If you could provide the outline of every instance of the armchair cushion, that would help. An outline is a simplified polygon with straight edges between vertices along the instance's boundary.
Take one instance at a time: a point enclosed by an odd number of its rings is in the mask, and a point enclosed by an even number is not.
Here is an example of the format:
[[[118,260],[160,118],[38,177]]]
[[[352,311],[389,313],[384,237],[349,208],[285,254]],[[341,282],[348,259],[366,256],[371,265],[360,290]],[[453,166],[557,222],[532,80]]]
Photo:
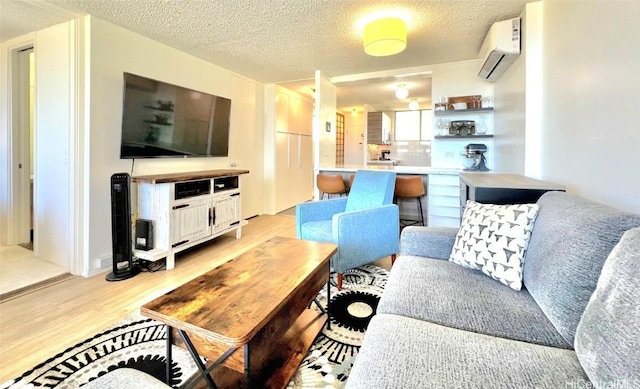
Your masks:
[[[396,174],[392,172],[375,171],[359,170],[356,174],[348,196],[345,211],[350,211],[371,208],[386,204],[392,204],[394,192]]]

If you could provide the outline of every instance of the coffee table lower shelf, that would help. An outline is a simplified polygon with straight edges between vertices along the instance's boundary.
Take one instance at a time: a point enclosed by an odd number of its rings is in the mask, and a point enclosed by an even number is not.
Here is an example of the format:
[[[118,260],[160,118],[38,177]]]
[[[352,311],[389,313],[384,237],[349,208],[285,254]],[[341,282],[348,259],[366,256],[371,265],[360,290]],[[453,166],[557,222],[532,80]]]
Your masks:
[[[279,340],[273,338],[279,336],[267,327],[249,342],[248,346],[250,355],[250,366],[248,366],[251,376],[251,382],[250,387],[256,387],[272,389],[281,389],[286,387],[296,372],[311,346],[327,321],[327,316],[312,309],[305,309],[294,323]],[[244,347],[239,347],[221,364],[213,369],[210,374],[219,389],[245,387],[245,376]],[[190,334],[189,337],[198,354],[208,359],[207,368],[228,350],[227,346],[215,343]],[[202,374],[199,372],[184,383],[183,388],[206,388],[210,387]],[[175,343],[181,347],[186,347],[178,335],[174,334]]]

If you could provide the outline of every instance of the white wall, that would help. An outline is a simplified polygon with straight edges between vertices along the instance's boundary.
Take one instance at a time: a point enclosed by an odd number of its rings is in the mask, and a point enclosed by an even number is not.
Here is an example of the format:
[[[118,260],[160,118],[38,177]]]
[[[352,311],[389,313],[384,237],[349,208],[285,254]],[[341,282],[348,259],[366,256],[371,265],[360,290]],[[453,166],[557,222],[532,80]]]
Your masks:
[[[110,177],[113,173],[126,172],[135,175],[193,171],[230,168],[233,163],[239,168],[251,170],[249,174],[241,176],[242,194],[242,216],[247,217],[262,213],[263,149],[263,86],[255,81],[244,78],[217,66],[94,17],[89,17],[90,23],[90,135],[90,170],[89,233],[90,247],[86,265],[90,272],[96,269],[95,258],[111,257],[110,202]],[[123,72],[129,72],[232,99],[229,158],[149,159],[127,160],[119,159],[121,116],[122,118]],[[137,205],[132,200],[132,211]],[[135,199],[135,185],[132,189]]]
[[[335,165],[336,155],[335,144],[336,146],[336,131],[335,126],[336,114],[336,87],[330,82],[329,77],[323,74],[319,71],[316,71],[316,96],[314,108],[314,122],[313,137],[315,150],[314,153],[314,167],[330,165]],[[326,131],[326,124],[329,123],[330,131]]]
[[[525,59],[526,53],[525,33],[526,27],[526,11],[521,14],[521,55],[514,61],[500,78],[494,83],[494,113],[495,135],[494,144],[493,167],[496,172],[522,174],[524,173],[525,146],[525,122],[526,100],[525,81],[526,63]]]
[[[638,116],[640,111],[640,47],[637,43],[639,37],[640,2],[617,2],[605,1],[583,2],[565,2],[551,1],[544,4],[543,15],[543,97],[542,102],[541,173],[542,179],[565,184],[570,192],[632,212],[640,213],[640,129]]]
[[[521,54],[500,78],[494,83],[494,122],[496,136],[494,140],[494,170],[498,172],[522,174],[532,177],[539,178],[540,155],[540,127],[542,82],[541,81],[542,67],[541,63],[542,55],[542,2],[536,2],[527,4],[521,15]]]
[[[432,72],[432,101],[437,102],[439,96],[449,96],[447,97],[474,95],[493,96],[493,84],[478,77],[478,60],[472,60],[431,66],[429,68]],[[470,143],[481,143],[487,145],[488,151],[486,155],[488,161],[487,165],[492,169],[493,161],[493,146],[490,138],[484,138],[468,139],[434,139],[431,149],[431,166],[438,167],[462,168],[462,154],[464,150],[464,146]],[[457,120],[480,120],[480,115],[471,115],[464,114],[447,116],[446,119]],[[481,114],[485,117],[491,114]]]

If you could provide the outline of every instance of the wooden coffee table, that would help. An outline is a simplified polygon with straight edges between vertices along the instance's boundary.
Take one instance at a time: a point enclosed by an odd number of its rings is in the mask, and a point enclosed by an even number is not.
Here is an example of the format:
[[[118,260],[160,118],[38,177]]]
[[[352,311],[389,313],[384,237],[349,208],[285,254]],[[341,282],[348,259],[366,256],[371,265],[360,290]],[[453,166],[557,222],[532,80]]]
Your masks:
[[[248,387],[285,388],[327,319],[327,315],[308,308],[329,277],[329,260],[336,251],[336,245],[279,237],[275,237],[141,307],[141,314],[167,324],[167,383],[170,383],[171,344],[180,344],[189,350],[200,370],[199,378],[205,378],[211,387]],[[206,357],[208,362],[204,365],[198,355]]]

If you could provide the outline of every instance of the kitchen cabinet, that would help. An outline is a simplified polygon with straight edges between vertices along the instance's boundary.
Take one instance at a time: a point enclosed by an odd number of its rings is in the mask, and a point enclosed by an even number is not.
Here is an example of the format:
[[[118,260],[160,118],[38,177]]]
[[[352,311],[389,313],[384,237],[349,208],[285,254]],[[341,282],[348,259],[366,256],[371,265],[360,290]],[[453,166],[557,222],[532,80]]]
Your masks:
[[[242,225],[246,224],[241,218],[240,175],[249,172],[245,170],[215,170],[211,171],[179,174],[173,174],[133,177],[133,181],[138,183],[138,217],[153,221],[153,249],[148,251],[142,250],[134,250],[134,255],[141,259],[153,261],[165,258],[167,271],[175,267],[175,254],[186,249],[232,231],[236,231],[236,238],[240,238]]]
[[[310,99],[281,87],[272,84],[265,87],[265,201],[267,213],[274,214],[294,206],[298,203],[313,199],[313,146],[312,137],[313,103]]]
[[[391,118],[385,112],[369,112],[367,116],[367,144],[382,144],[387,145],[391,144]]]
[[[430,174],[428,181],[428,191],[427,195],[428,201],[428,226],[450,227],[457,228],[460,226],[460,202],[459,179],[458,174]]]

